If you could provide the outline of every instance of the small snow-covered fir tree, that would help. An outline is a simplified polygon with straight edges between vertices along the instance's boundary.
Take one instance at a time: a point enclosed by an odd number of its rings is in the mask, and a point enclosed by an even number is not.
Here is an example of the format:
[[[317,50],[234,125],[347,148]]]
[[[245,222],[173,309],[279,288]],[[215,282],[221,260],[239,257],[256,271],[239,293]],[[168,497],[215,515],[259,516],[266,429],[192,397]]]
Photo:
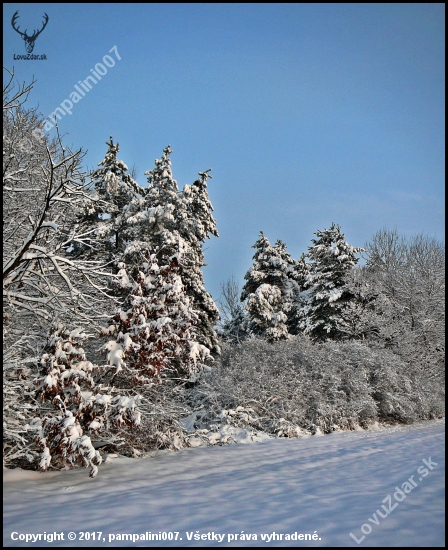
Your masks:
[[[207,188],[207,180],[213,178],[209,173],[211,169],[198,173],[200,177],[191,185],[185,185],[182,194],[187,209],[189,213],[189,217],[187,221],[188,233],[187,237],[191,243],[204,243],[211,235],[219,237],[216,225],[216,221],[212,214],[214,210],[208,195]]]
[[[151,385],[160,381],[162,375],[173,373],[193,380],[207,362],[213,361],[207,348],[197,341],[196,325],[198,317],[184,288],[179,272],[179,264],[177,256],[173,256],[166,265],[158,266],[157,253],[149,254],[140,265],[135,283],[131,283],[123,263],[119,265],[120,269],[118,276],[121,286],[130,290],[123,309],[118,312],[113,319],[115,323],[103,331],[103,335],[111,335],[116,338],[105,345],[109,365],[115,367],[115,376],[123,377],[141,385]]]
[[[295,262],[286,250],[286,245],[279,239],[273,247],[261,231],[260,236],[253,246],[257,251],[253,257],[254,263],[245,276],[246,283],[243,288],[240,301],[247,299],[247,304],[246,308],[248,312],[250,330],[255,334],[264,335],[270,341],[286,339],[289,333],[287,325],[289,316],[293,309],[293,302],[298,289],[298,274]]]
[[[96,434],[112,425],[119,426],[124,424],[134,427],[140,426],[140,414],[137,407],[139,395],[129,398],[117,395],[113,397],[107,390],[103,394],[103,389],[95,378],[95,374],[104,374],[104,369],[87,360],[82,344],[87,337],[81,329],[68,330],[60,324],[50,338],[48,349],[41,359],[41,374],[36,381],[36,396],[42,401],[50,401],[58,413],[54,414],[47,414],[39,420],[40,429],[37,443],[43,449],[39,469],[44,472],[51,463],[60,467],[66,465],[72,467],[79,463],[85,467],[91,466],[90,477],[95,477],[102,460],[99,453],[92,444],[91,435]]]
[[[343,339],[351,336],[353,321],[350,317],[353,312],[352,302],[358,298],[349,284],[350,273],[359,260],[354,256],[364,249],[355,247],[346,242],[339,226],[333,223],[329,229],[319,230],[315,233],[318,239],[312,239],[313,246],[309,247],[308,257],[309,261],[308,267],[309,271],[306,278],[305,287],[309,291],[306,305],[302,309],[302,318],[301,327],[305,334],[309,334],[314,340]]]

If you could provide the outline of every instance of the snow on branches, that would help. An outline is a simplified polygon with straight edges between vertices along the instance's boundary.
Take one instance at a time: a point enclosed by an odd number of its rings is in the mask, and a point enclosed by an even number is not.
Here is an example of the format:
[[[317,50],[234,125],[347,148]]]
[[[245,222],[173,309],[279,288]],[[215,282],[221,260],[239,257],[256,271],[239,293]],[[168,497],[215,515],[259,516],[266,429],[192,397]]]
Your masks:
[[[250,332],[260,335],[265,335],[269,341],[274,341],[288,338],[289,333],[287,324],[288,316],[293,310],[293,300],[299,289],[298,284],[299,276],[296,263],[286,251],[286,245],[279,239],[273,247],[261,231],[260,236],[253,246],[257,252],[253,255],[254,263],[245,276],[246,282],[241,293],[241,301],[248,299],[246,308],[248,312]]]
[[[50,401],[58,414],[47,414],[41,419],[39,435],[36,440],[42,451],[39,467],[40,471],[45,471],[52,462],[60,466],[66,465],[72,467],[79,463],[84,467],[91,467],[90,477],[96,477],[102,458],[92,444],[90,436],[112,426],[120,426],[125,424],[137,428],[140,424],[140,414],[137,408],[139,396],[130,398],[120,395],[113,396],[109,393],[102,393],[103,389],[96,378],[107,373],[108,368],[94,365],[87,360],[82,344],[87,336],[80,328],[69,331],[60,324],[51,336],[47,352],[41,358],[41,374],[36,381],[36,395],[42,402]],[[105,392],[111,388],[104,388]]]
[[[63,145],[59,136],[52,140],[41,131],[42,117],[33,110],[18,106],[4,110],[3,177],[3,276],[4,310],[8,321],[6,337],[9,348],[14,343],[15,333],[30,332],[30,326],[39,331],[44,338],[50,323],[58,316],[65,318],[71,315],[89,322],[104,311],[104,302],[108,300],[106,278],[107,274],[104,264],[97,257],[91,260],[76,258],[67,254],[67,250],[76,242],[82,242],[86,237],[76,222],[76,214],[81,206],[92,202],[86,183],[86,173],[82,170],[81,163],[85,153],[80,149],[74,152]],[[4,98],[4,103],[8,104],[8,97]],[[91,235],[89,241],[96,241]]]
[[[352,336],[351,321],[353,301],[357,298],[349,284],[350,275],[352,270],[359,260],[354,256],[364,250],[354,247],[345,241],[339,225],[333,224],[329,229],[319,230],[315,233],[318,239],[312,239],[313,246],[309,247],[307,257],[310,261],[304,286],[309,291],[307,303],[302,310],[302,318],[301,327],[305,334],[309,334],[314,340],[339,339]]]
[[[107,289],[108,268],[100,258],[81,258],[68,252],[74,245],[88,241],[94,248],[98,246],[98,235],[93,235],[79,226],[77,216],[80,210],[94,201],[89,192],[86,172],[81,168],[85,153],[80,149],[74,152],[64,145],[56,129],[56,137],[52,139],[42,131],[43,117],[34,109],[23,106],[32,84],[14,93],[12,79],[4,89],[3,134],[3,298],[4,394],[6,398],[4,422],[4,441],[7,448],[8,461],[26,459],[33,462],[32,442],[28,436],[30,412],[39,408],[33,398],[31,387],[50,326],[60,318],[68,324],[76,322],[92,326],[104,317],[113,300]]]
[[[254,322],[255,327],[259,330],[264,329],[264,334],[269,341],[285,339],[289,336],[286,324],[287,318],[281,309],[282,301],[281,290],[276,286],[264,283],[257,287],[255,291],[249,295],[248,300],[247,309]]]
[[[176,255],[167,264],[159,266],[156,253],[148,254],[140,265],[134,285],[130,283],[123,263],[119,264],[121,284],[130,291],[126,299],[124,308],[117,312],[113,319],[114,323],[102,332],[106,335],[114,335],[115,339],[108,342],[105,346],[109,365],[115,367],[115,376],[131,377],[133,382],[140,385],[151,385],[161,380],[161,376],[174,373],[192,379],[196,376],[206,362],[213,362],[208,349],[197,341],[196,325],[198,317],[184,288],[179,272],[180,265]]]
[[[98,163],[98,168],[89,174],[91,181],[92,200],[87,201],[79,218],[79,223],[92,238],[74,244],[73,254],[89,255],[94,254],[95,257],[103,257],[108,260],[115,259],[120,259],[127,245],[129,208],[134,201],[138,203],[145,192],[132,177],[128,172],[128,168],[124,162],[117,158],[119,150],[119,143],[114,144],[112,136],[106,144],[108,148],[104,159]]]
[[[144,197],[135,197],[124,210],[127,225],[125,238],[127,243],[122,260],[128,265],[137,261],[141,254],[145,254],[148,248],[159,250],[158,255],[160,263],[167,265],[175,254],[180,258],[178,273],[198,317],[196,325],[198,341],[212,351],[220,353],[214,326],[219,317],[219,312],[210,294],[206,291],[201,269],[205,264],[202,246],[206,239],[212,235],[217,236],[216,222],[211,213],[213,209],[207,193],[207,180],[211,177],[208,170],[199,174],[200,178],[191,185],[187,185],[180,191],[176,180],[173,178],[170,155],[172,151],[169,145],[163,150],[162,158],[155,160],[155,168],[146,172],[148,184]]]

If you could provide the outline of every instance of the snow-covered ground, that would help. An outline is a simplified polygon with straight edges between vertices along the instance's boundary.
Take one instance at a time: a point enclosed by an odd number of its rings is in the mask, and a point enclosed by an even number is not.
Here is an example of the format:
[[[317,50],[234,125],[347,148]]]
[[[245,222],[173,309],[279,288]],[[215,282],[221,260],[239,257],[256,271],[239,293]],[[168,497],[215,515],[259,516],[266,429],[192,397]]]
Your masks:
[[[118,457],[101,466],[97,479],[89,479],[87,470],[38,473],[19,470],[4,470],[4,546],[204,546],[208,545],[223,546],[444,546],[444,419],[406,427],[340,433],[292,440],[274,439],[247,445],[239,444],[220,447],[203,447],[175,452],[161,452],[152,458],[134,459]],[[176,540],[119,540],[125,535],[149,537],[148,532]],[[40,540],[19,541],[26,535],[42,535]],[[51,540],[55,532],[65,540]],[[73,532],[77,538],[72,543],[68,538]],[[246,540],[248,535],[256,536],[256,540]]]

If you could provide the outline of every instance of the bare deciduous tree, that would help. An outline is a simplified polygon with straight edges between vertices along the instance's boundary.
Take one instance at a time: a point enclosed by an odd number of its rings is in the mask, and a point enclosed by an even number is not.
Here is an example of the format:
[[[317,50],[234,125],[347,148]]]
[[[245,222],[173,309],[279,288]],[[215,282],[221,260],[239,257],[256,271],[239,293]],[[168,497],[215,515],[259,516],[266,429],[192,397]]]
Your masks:
[[[396,230],[383,229],[377,232],[370,242],[366,244],[366,276],[374,284],[378,297],[375,308],[381,334],[389,345],[396,348],[409,360],[416,361],[423,365],[428,362],[441,361],[444,350],[445,316],[444,310],[445,294],[445,246],[434,238],[421,234],[408,238],[399,235]]]
[[[10,78],[4,87],[3,110],[3,313],[5,424],[4,439],[8,447],[6,453],[9,457],[25,455],[30,440],[26,434],[28,421],[39,407],[33,397],[32,380],[51,325],[60,319],[66,323],[92,325],[108,313],[112,300],[107,291],[108,267],[97,261],[84,261],[71,258],[66,252],[74,242],[92,241],[91,235],[82,234],[76,224],[76,209],[91,199],[85,172],[80,168],[84,153],[80,150],[73,152],[63,144],[59,135],[53,140],[47,137],[41,129],[43,120],[34,109],[26,109],[23,105],[32,86],[22,85],[17,92],[12,82],[14,74],[8,71]]]
[[[241,343],[248,335],[246,328],[246,319],[245,304],[240,301],[241,290],[237,281],[234,275],[224,283],[220,282],[221,290],[221,295],[218,301],[220,312],[220,320],[218,326],[218,333],[223,339],[233,343]]]

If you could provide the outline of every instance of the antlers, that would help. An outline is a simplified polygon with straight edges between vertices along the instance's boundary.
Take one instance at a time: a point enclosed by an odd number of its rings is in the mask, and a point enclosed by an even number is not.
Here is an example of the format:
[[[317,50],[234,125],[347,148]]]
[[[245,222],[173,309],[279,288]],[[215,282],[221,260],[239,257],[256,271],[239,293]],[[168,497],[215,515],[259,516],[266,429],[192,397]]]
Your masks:
[[[26,49],[28,53],[31,53],[34,47],[34,43],[38,36],[43,31],[47,24],[49,19],[48,15],[45,12],[44,19],[44,24],[40,30],[35,30],[32,36],[28,36],[26,30],[22,33],[19,29],[19,26],[16,27],[16,21],[18,18],[18,9],[13,16],[11,23],[14,30],[20,34],[25,41],[26,45]]]

